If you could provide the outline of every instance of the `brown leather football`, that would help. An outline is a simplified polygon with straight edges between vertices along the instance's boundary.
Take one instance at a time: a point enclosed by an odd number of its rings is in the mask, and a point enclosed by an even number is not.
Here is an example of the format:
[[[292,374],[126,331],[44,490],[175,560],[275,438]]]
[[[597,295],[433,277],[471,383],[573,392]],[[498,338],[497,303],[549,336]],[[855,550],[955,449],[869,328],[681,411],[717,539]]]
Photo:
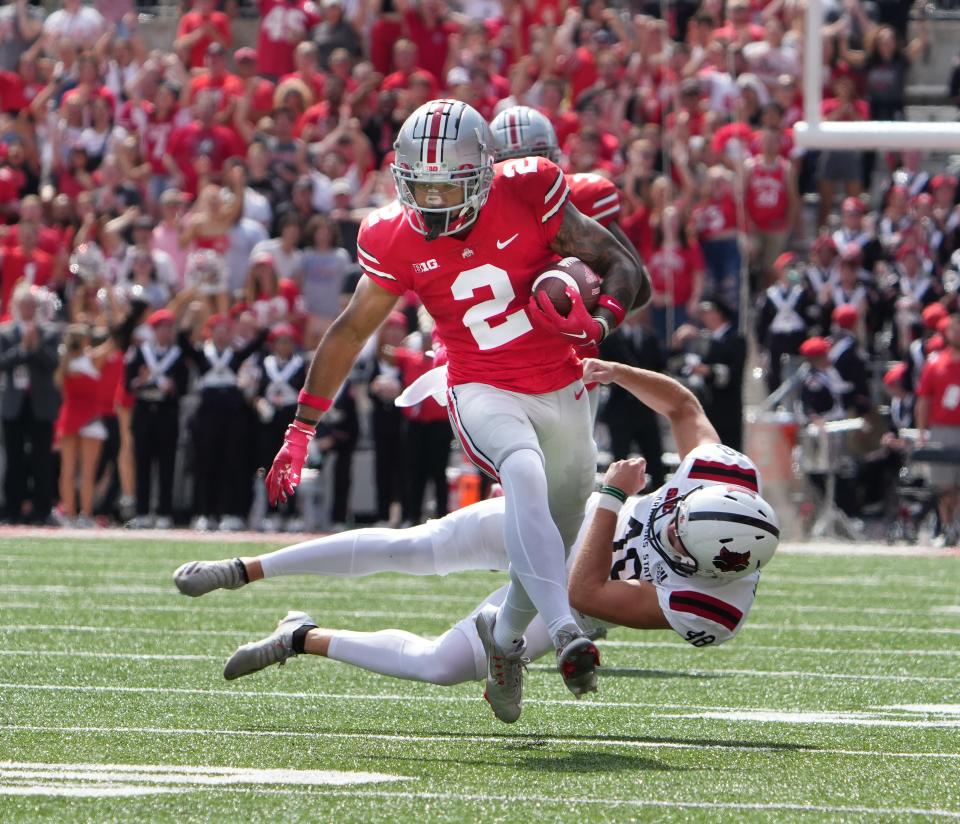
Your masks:
[[[578,289],[587,310],[591,312],[596,308],[601,291],[601,280],[586,264],[576,257],[568,257],[546,266],[535,278],[532,289],[533,293],[544,292],[550,299],[559,314],[566,317],[571,308],[571,303],[565,291],[569,286]]]

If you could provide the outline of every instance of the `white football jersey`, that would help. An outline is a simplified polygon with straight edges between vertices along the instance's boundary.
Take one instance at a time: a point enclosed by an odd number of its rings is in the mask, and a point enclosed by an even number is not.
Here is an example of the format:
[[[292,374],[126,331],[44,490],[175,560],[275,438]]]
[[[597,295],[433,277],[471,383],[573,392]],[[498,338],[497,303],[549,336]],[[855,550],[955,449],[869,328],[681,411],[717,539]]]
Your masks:
[[[697,488],[717,484],[738,486],[761,495],[759,474],[755,465],[747,456],[720,444],[698,446],[684,458],[677,471],[665,485],[648,495],[630,498],[620,512],[615,537],[611,579],[648,581],[656,587],[660,606],[671,627],[686,640],[696,646],[716,645],[734,637],[744,622],[754,600],[759,571],[732,581],[722,581],[696,576],[684,576],[674,571],[648,541],[649,529],[660,530],[664,520],[674,515],[668,501],[680,498]],[[588,503],[584,529],[578,539],[577,550],[593,517],[599,495],[594,495]],[[652,524],[651,515],[654,511],[656,515]]]

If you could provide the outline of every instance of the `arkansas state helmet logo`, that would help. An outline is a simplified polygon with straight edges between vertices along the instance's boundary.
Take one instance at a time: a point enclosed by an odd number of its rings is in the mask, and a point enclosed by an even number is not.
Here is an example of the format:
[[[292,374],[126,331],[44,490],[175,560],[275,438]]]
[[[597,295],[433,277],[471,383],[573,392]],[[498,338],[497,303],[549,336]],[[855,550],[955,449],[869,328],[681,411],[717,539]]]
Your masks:
[[[723,572],[739,572],[744,570],[749,566],[750,552],[730,552],[727,548],[722,548],[719,554],[713,558],[713,565],[719,570]]]

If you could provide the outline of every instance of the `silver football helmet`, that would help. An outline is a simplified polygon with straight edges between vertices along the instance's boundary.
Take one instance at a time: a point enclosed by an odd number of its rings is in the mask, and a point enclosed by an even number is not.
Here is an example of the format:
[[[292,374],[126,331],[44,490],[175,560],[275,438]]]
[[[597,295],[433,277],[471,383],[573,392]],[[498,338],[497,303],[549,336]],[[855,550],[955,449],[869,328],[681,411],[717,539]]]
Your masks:
[[[441,99],[428,102],[416,110],[403,124],[394,145],[395,159],[391,167],[398,197],[410,226],[431,241],[439,236],[456,234],[471,225],[476,219],[489,194],[493,178],[492,141],[487,123],[476,110],[461,101]]]
[[[718,484],[694,489],[682,498],[665,501],[651,512],[648,528],[649,543],[674,571],[681,575],[727,580],[739,578],[759,570],[771,559],[779,543],[779,521],[772,507],[759,495],[741,487]],[[671,541],[671,532],[685,552],[678,551]]]
[[[559,159],[560,151],[555,131],[548,118],[535,109],[525,106],[514,106],[506,109],[494,118],[490,125],[493,136],[495,157],[497,162],[516,157],[543,156],[555,162]]]

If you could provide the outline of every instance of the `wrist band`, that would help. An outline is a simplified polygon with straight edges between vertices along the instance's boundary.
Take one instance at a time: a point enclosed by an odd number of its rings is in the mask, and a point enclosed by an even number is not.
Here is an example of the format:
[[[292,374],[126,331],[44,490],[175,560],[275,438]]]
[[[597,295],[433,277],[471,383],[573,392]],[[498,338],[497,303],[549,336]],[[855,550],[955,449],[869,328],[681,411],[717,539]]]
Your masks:
[[[619,513],[624,503],[617,498],[607,494],[601,494],[596,509],[609,511],[615,514]]]
[[[605,294],[601,294],[598,301],[598,306],[607,310],[614,316],[617,325],[623,322],[626,315],[626,311],[622,305],[616,300],[610,296]]]
[[[299,415],[294,415],[294,421],[301,423],[309,427],[313,427],[315,429],[319,422]]]
[[[306,435],[311,438],[315,436],[317,427],[315,424],[295,420],[289,427]]]
[[[322,412],[326,412],[332,405],[332,400],[310,393],[305,389],[301,389],[298,398],[298,403],[304,405]]]
[[[599,490],[601,495],[607,495],[616,498],[621,504],[626,502],[628,496],[626,492],[616,486],[604,484]]]
[[[603,341],[610,333],[610,327],[605,318],[598,316],[594,316],[594,320],[598,322],[601,328],[601,334],[598,343]]]

